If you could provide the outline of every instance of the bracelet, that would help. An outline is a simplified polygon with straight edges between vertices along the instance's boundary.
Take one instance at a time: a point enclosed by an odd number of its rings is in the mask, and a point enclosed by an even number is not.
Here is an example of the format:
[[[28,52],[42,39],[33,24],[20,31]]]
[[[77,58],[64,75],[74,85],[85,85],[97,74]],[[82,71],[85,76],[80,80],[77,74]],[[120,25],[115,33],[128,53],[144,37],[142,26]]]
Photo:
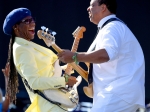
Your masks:
[[[66,82],[68,82],[69,75],[67,74],[64,75],[65,81]]]
[[[73,61],[74,59],[75,64],[77,64],[78,66],[79,63],[77,59],[77,55],[78,53],[76,51],[72,57]]]

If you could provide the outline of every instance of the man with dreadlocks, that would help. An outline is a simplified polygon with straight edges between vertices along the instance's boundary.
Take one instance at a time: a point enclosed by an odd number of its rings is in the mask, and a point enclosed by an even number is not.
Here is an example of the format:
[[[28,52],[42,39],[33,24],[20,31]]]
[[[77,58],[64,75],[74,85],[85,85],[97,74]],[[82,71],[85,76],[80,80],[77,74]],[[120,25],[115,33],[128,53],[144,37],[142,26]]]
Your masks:
[[[4,33],[11,36],[9,47],[9,54],[10,70],[9,83],[8,81],[7,94],[8,94],[10,98],[10,102],[16,100],[16,94],[18,91],[18,76],[17,71],[21,76],[22,78],[26,80],[31,88],[35,90],[39,90],[41,91],[47,89],[55,89],[66,86],[66,84],[69,86],[73,86],[77,81],[75,77],[71,76],[66,81],[64,77],[51,77],[55,74],[55,70],[54,67],[55,63],[58,59],[57,55],[50,50],[46,48],[32,42],[30,41],[35,38],[34,37],[35,33],[35,20],[32,18],[30,10],[26,8],[19,8],[12,10],[6,17],[4,21],[3,28]],[[29,89],[27,86],[25,86],[28,93],[31,101],[32,103],[26,111],[27,112],[64,112],[64,110],[42,98],[40,95],[35,94],[31,91]]]

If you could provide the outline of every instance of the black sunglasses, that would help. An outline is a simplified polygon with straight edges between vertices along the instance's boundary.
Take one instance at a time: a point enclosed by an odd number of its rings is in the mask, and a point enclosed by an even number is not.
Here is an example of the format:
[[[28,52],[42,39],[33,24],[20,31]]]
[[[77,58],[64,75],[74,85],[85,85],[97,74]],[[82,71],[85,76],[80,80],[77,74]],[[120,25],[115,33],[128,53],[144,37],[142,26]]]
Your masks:
[[[19,23],[23,23],[28,24],[35,23],[35,21],[36,23],[35,18],[31,18],[29,19],[25,19],[19,22]]]

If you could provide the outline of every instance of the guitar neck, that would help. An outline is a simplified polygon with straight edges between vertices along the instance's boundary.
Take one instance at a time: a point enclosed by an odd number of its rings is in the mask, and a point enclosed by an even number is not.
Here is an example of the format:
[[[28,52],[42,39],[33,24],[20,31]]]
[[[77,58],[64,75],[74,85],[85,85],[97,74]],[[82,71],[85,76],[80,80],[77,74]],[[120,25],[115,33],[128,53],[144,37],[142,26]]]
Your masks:
[[[53,49],[54,49],[59,53],[63,51],[62,49],[55,44],[52,44]]]
[[[74,52],[76,52],[77,51],[80,38],[75,38],[71,51]],[[69,75],[71,75],[72,67],[71,65],[67,64],[67,68],[65,69],[65,73]]]
[[[88,83],[88,71],[83,70],[80,66],[75,64],[76,63],[69,63],[68,65],[67,63],[67,67],[68,69],[69,73],[71,72],[69,71],[70,69],[71,68],[72,71],[72,68],[74,68]],[[63,51],[62,49],[55,44],[52,44],[53,49],[54,49],[59,53]],[[73,46],[76,45],[78,44],[76,43],[77,44],[73,44]],[[73,49],[75,47],[71,48]],[[69,69],[68,67],[70,67]],[[75,41],[76,41],[76,40],[75,39]],[[75,43],[75,42],[74,41],[74,43]],[[79,42],[78,41],[78,43],[79,43]],[[67,71],[67,73],[68,73],[68,72]]]
[[[86,81],[88,82],[88,71],[86,71],[78,65],[77,65],[74,63],[69,63],[69,65],[70,65],[82,76],[85,80]]]
[[[80,38],[75,38],[71,51],[74,52],[76,52],[77,51]]]

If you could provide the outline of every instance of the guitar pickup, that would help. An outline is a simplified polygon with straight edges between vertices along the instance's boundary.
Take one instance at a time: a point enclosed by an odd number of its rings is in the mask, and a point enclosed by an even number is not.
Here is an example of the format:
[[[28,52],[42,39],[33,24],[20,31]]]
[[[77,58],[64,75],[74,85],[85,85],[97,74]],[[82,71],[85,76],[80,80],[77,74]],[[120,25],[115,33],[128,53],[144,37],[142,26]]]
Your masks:
[[[74,103],[76,103],[71,97],[70,100]]]
[[[59,88],[59,90],[66,94],[67,92],[68,91],[64,88]]]

